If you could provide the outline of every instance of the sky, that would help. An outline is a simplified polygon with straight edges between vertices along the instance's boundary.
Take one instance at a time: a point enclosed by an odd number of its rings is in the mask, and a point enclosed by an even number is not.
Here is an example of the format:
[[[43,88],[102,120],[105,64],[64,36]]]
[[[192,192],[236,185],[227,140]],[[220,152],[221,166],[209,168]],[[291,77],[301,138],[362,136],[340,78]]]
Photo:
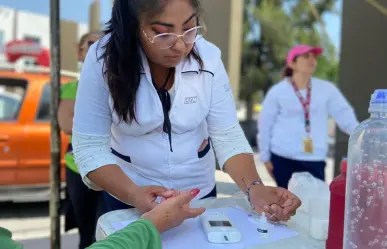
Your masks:
[[[325,14],[323,17],[323,21],[325,22],[326,26],[327,33],[329,34],[331,40],[336,47],[338,52],[340,50],[341,34],[341,16],[338,14]],[[340,0],[336,2],[336,6],[335,7],[338,12],[338,13],[342,13],[342,0]]]
[[[61,0],[61,18],[69,20],[73,20],[79,22],[88,23],[88,8],[92,0]],[[22,10],[26,10],[37,13],[48,15],[49,13],[49,0],[0,0],[0,6],[15,8]],[[336,47],[339,52],[340,47],[341,29],[341,17],[336,14],[327,14],[323,16],[323,19],[326,24],[326,28],[331,40]],[[101,8],[101,16],[102,22],[106,22],[110,16],[110,8],[111,0],[100,0],[102,5]],[[338,0],[336,5],[336,9],[341,13],[342,5],[342,0]]]

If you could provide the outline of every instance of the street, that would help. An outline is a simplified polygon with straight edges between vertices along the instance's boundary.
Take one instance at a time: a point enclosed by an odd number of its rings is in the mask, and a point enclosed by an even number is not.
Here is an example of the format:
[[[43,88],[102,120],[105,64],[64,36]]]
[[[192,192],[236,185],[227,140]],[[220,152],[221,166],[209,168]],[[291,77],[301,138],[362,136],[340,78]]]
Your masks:
[[[14,239],[21,242],[24,245],[25,249],[49,249],[49,231],[48,202],[43,203],[29,203],[25,204],[15,203],[0,203],[0,227],[4,227],[12,231]],[[238,189],[229,176],[223,172],[217,170],[216,175],[218,194],[219,198],[229,197],[238,192]],[[64,221],[62,216],[62,248],[71,249],[77,249],[78,237],[76,230],[69,233],[63,233],[63,227]],[[255,154],[255,159],[258,171],[265,185],[275,186],[275,184],[261,163],[259,163],[259,156]],[[333,172],[333,160],[328,158],[326,170],[326,178],[328,183],[332,180]]]

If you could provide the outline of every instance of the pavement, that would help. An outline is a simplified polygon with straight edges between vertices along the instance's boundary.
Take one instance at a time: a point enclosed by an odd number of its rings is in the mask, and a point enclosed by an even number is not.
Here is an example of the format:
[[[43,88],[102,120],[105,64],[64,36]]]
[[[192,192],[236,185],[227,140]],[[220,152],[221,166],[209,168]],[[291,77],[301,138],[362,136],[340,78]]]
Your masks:
[[[0,203],[0,226],[4,227],[12,231],[14,239],[21,242],[24,246],[25,249],[49,249],[50,220],[48,216],[49,208],[47,203],[9,203]],[[230,177],[230,176],[223,172],[217,170],[216,175],[218,198],[229,197],[239,192],[239,190]],[[64,233],[63,225],[65,219],[61,217],[62,232],[61,241],[63,249],[77,249],[78,239],[77,231],[75,230],[68,233]],[[259,160],[259,155],[255,155],[255,159],[258,171],[265,185],[271,186],[275,186],[275,183]],[[327,183],[331,183],[333,176],[333,160],[328,158],[327,162],[326,173]]]

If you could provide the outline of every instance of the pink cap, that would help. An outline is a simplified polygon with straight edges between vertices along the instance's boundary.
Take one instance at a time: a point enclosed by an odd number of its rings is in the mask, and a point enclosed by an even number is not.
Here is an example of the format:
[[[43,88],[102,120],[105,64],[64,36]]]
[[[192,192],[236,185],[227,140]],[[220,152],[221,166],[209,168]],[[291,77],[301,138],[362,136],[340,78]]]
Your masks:
[[[307,45],[298,45],[289,50],[286,60],[287,65],[290,65],[293,60],[298,56],[307,53],[312,52],[317,56],[322,54],[323,53],[323,49],[319,47],[314,47]]]

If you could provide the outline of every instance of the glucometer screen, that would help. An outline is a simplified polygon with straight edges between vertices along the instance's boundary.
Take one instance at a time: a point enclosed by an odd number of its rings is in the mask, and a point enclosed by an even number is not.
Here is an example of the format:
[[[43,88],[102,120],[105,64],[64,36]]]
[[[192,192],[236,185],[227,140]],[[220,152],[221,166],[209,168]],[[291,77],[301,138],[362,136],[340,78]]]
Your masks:
[[[215,227],[230,227],[232,226],[230,222],[228,221],[209,221],[210,225],[210,226]]]

